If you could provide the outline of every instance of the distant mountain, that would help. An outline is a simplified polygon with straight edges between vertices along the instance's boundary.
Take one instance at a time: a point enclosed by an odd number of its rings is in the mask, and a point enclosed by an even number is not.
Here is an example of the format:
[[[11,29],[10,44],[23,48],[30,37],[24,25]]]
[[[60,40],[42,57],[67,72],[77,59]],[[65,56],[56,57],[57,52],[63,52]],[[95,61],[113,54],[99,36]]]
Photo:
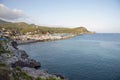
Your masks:
[[[7,21],[1,20],[0,19],[0,23],[9,23]]]
[[[80,34],[89,33],[93,33],[89,31],[84,27],[70,28],[58,28],[46,26],[40,26],[33,24],[28,24],[24,22],[18,22],[14,23],[5,21],[4,20],[0,20],[0,26],[6,29],[6,30],[18,32],[24,34],[28,32],[33,32],[42,33],[43,34],[47,32],[52,33],[69,33]]]

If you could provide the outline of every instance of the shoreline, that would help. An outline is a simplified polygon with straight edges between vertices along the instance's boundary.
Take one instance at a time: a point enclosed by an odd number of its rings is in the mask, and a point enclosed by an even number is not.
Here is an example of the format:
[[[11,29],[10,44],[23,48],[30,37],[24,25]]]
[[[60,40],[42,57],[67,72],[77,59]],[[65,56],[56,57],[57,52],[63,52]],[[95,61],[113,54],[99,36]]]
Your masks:
[[[32,43],[41,42],[53,41],[62,40],[68,39],[78,36],[77,34],[72,34],[71,36],[71,34],[67,36],[51,36],[45,39],[43,38],[44,39],[40,38],[42,39],[37,39],[23,40],[16,40],[17,44],[19,45],[23,45]]]
[[[28,80],[28,78],[30,78],[29,80],[69,80],[62,75],[60,74],[50,74],[47,70],[41,69],[37,69],[41,67],[41,63],[36,61],[35,59],[30,58],[26,51],[24,50],[22,50],[16,47],[18,46],[16,42],[14,41],[9,40],[11,41],[7,42],[4,42],[0,44],[4,47],[2,48],[6,48],[7,47],[6,51],[7,50],[9,50],[9,52],[3,53],[0,54],[0,65],[3,65],[1,66],[0,67],[0,71],[3,71],[3,73],[2,78],[0,74],[0,79],[5,80],[3,79],[8,80],[13,80],[11,79],[20,80],[18,79],[23,80]],[[4,71],[3,67],[8,69],[7,70],[4,74]],[[8,75],[5,74],[7,73]],[[7,77],[8,79],[5,78]],[[9,73],[10,72],[12,73]],[[9,76],[10,75],[12,76]]]

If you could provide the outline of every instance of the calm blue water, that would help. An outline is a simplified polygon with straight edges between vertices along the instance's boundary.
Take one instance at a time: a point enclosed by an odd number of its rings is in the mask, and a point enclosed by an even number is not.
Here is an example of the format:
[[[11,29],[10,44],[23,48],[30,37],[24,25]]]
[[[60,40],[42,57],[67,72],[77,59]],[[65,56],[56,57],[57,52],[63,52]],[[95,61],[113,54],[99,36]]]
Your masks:
[[[46,69],[51,73],[59,73],[65,76],[71,80],[120,80],[120,34],[95,34],[91,35],[84,35],[78,36],[74,38],[65,40],[54,41],[48,42],[41,42],[25,45],[18,46],[20,47],[20,48],[25,50],[29,53],[30,57],[31,57],[41,62],[42,66],[42,69]]]

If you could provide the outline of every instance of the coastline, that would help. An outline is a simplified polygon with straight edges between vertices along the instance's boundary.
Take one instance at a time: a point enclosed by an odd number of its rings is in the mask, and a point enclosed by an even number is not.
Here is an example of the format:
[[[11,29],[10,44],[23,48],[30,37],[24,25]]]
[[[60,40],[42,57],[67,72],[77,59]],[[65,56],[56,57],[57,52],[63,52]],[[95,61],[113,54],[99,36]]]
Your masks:
[[[19,40],[15,41],[19,44],[17,45],[23,45],[31,43],[42,42],[39,40],[27,40],[23,41],[21,40],[17,41]]]
[[[0,54],[0,72],[4,73],[1,75],[0,73],[0,79],[2,80],[6,79],[4,80],[8,80],[8,79],[11,80],[69,80],[67,79],[63,76],[60,74],[50,74],[47,70],[39,69],[37,69],[41,67],[41,66],[40,62],[38,62],[35,60],[30,58],[28,54],[25,52],[27,51],[21,50],[18,48],[16,47],[18,46],[17,42],[13,41],[9,40],[11,41],[5,42],[3,39],[1,43],[0,44],[0,45],[4,47],[2,48],[8,48],[5,50],[9,50],[9,52],[1,53]],[[3,68],[7,69],[7,71],[5,71],[5,73]],[[12,73],[9,73],[10,72]],[[6,74],[7,72],[7,75]],[[7,79],[6,78],[7,76]]]
[[[44,38],[41,37],[36,39],[34,38],[29,39],[31,40],[17,40],[15,41],[19,44],[17,45],[22,45],[31,43],[42,42],[51,41],[62,40],[72,38],[78,36],[77,34],[70,34],[66,36],[53,36],[51,35]]]
[[[23,45],[32,43],[41,42],[51,41],[62,40],[73,38],[80,35],[87,34],[96,34],[94,33],[85,33],[77,34],[73,34],[69,33],[71,34],[62,33],[62,34],[57,35],[59,34],[55,35],[53,35],[49,34],[40,36],[40,35],[37,34],[35,35],[30,36],[32,35],[25,35],[17,37],[21,39],[16,40],[14,39],[18,44],[19,45]],[[23,38],[23,36],[24,36],[24,37]]]

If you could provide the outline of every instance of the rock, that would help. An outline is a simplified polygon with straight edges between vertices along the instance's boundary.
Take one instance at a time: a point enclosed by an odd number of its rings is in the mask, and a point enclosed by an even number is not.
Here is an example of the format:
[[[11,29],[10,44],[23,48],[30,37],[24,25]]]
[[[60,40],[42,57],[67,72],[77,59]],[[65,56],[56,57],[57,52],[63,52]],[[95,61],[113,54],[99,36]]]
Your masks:
[[[13,48],[18,49],[17,47],[18,45],[16,41],[12,41],[11,44]]]
[[[20,66],[21,67],[25,67],[36,68],[37,69],[41,67],[41,66],[40,62],[35,61],[37,60],[30,59],[28,54],[23,50],[18,50],[14,51],[15,53],[15,55],[14,56],[19,59],[17,61],[13,61],[13,59],[9,60],[12,61],[15,63],[11,63],[12,67]],[[9,61],[8,60],[8,62],[9,62]]]
[[[18,58],[15,56],[14,56],[10,58],[6,61],[8,63],[6,64],[11,64],[16,62],[17,60],[18,62]]]
[[[7,58],[11,57],[11,55],[7,53],[3,53],[5,54],[1,54],[1,57]]]
[[[8,60],[11,56],[10,54],[6,53],[2,54],[0,56],[0,62],[4,62]]]
[[[43,70],[37,70],[33,68],[24,67],[23,69],[22,67],[22,70],[35,78],[42,77],[43,78],[47,78],[52,77],[52,75]]]
[[[35,61],[33,62],[34,61],[30,62],[32,61],[27,62],[19,60],[14,63],[12,63],[12,67],[18,67],[16,66],[25,67],[36,68],[40,68],[41,66],[41,64],[40,63]]]
[[[36,60],[31,59],[30,61],[30,65],[34,65],[32,66],[37,69],[41,67],[41,66],[40,62],[34,61]]]
[[[59,74],[55,75],[49,74],[48,71],[44,70],[39,70],[38,68],[42,67],[41,66],[40,62],[35,61],[37,60],[31,59],[30,59],[28,54],[23,50],[20,50],[16,47],[18,46],[16,42],[14,41],[12,41],[11,44],[8,44],[8,49],[11,50],[11,54],[6,52],[6,53],[0,55],[0,62],[5,63],[7,63],[5,64],[9,66],[8,67],[6,66],[7,67],[3,66],[1,68],[1,64],[0,67],[0,80],[13,80],[15,77],[15,80],[16,80],[21,79],[19,80],[29,80],[24,78],[26,77],[24,76],[30,77],[30,75],[33,79],[31,80],[39,80],[37,79],[41,80],[43,78],[45,80],[54,80],[52,79],[57,80],[65,80],[63,76],[61,75],[57,75]],[[21,67],[19,71],[17,66],[20,66]],[[17,79],[16,79],[16,75],[17,77],[18,79]],[[23,75],[20,74],[22,73]]]
[[[60,79],[65,79],[65,77],[63,75],[59,74],[53,74],[57,76],[55,77],[60,77]]]
[[[25,51],[21,50],[21,58],[24,59],[28,58],[29,57],[27,53]]]
[[[24,62],[20,60],[19,60],[14,63],[12,63],[12,67],[18,67],[16,66],[25,67],[32,67],[32,65],[28,65],[30,64]]]

